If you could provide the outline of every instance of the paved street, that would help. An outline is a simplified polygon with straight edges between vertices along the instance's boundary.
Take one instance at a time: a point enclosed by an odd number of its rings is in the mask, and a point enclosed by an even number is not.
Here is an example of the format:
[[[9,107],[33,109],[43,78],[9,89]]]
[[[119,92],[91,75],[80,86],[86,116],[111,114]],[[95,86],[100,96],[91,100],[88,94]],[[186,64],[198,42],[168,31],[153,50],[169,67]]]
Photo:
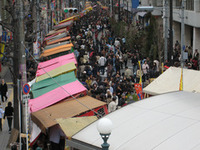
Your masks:
[[[9,148],[7,148],[8,140],[9,142],[10,135],[8,131],[8,127],[7,120],[3,120],[2,123],[3,124],[3,128],[2,133],[0,130],[0,150],[9,150]],[[8,68],[4,67],[3,66],[2,71],[0,74],[2,78],[4,78],[8,86],[8,101],[11,101],[12,103],[13,99],[13,90],[10,73],[8,70]],[[5,102],[2,104],[4,111],[6,106],[7,106],[7,102]]]

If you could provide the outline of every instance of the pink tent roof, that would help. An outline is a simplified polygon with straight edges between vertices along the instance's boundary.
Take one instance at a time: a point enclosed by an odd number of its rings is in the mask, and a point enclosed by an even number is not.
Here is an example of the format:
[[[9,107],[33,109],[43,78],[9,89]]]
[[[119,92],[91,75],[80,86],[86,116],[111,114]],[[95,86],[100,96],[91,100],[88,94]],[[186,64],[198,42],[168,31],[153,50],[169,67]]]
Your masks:
[[[76,65],[77,63],[77,62],[75,58],[67,60],[62,60],[62,61],[51,65],[42,69],[37,70],[36,75],[37,77],[42,75],[45,74],[45,73],[50,71],[54,69],[69,63],[74,62]]]
[[[74,53],[72,53],[58,57],[54,58],[53,59],[42,62],[40,62],[38,66],[38,70],[42,68],[48,67],[49,66],[53,64],[55,64],[64,60],[67,60],[75,58],[75,57]]]
[[[70,97],[70,94],[73,95],[81,93],[86,92],[87,89],[77,80],[77,81],[72,82],[68,84],[61,86],[67,91],[65,91],[60,87],[57,88],[34,99],[30,99],[29,102],[30,112],[35,112],[42,109],[54,104],[68,97]]]

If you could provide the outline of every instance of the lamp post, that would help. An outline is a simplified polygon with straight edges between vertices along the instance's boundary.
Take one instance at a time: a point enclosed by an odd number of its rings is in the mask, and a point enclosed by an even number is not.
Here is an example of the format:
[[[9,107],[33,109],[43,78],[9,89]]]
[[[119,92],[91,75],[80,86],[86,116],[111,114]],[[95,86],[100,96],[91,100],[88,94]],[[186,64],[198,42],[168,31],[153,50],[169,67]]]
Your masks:
[[[111,133],[112,125],[112,123],[110,119],[106,118],[101,118],[103,119],[100,119],[97,125],[97,129],[101,136],[104,142],[105,143],[101,144],[102,148],[102,150],[108,150],[110,145],[110,144],[107,143],[107,141]]]

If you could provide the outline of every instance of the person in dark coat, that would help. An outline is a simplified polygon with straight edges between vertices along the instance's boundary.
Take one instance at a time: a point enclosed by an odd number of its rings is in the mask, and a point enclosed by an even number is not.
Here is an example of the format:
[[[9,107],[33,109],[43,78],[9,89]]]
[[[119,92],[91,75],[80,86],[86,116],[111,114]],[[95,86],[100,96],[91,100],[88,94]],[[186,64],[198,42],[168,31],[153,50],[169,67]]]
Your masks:
[[[1,97],[2,102],[4,102],[4,98],[5,96],[5,101],[7,101],[7,95],[6,94],[8,90],[7,85],[4,80],[5,79],[2,79],[0,87]]]
[[[12,122],[14,109],[13,110],[12,103],[10,102],[8,102],[8,105],[5,109],[4,118],[4,120],[6,116],[7,117],[8,127],[9,127],[9,131],[11,131]]]

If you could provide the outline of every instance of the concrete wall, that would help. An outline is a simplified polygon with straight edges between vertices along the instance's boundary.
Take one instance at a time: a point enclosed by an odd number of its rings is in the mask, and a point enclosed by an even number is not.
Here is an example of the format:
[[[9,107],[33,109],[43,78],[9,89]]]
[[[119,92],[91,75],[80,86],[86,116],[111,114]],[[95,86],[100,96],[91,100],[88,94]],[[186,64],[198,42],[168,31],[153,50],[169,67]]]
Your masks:
[[[194,28],[193,33],[193,54],[196,48],[197,50],[198,48],[199,53],[200,51],[200,29],[198,28]]]
[[[178,42],[181,43],[181,28],[180,23],[176,22],[173,22],[173,27],[174,31],[173,29],[174,33],[173,36],[174,34],[173,39],[173,43],[176,43],[176,41],[180,41]]]
[[[192,37],[193,35],[193,27],[185,25],[185,46],[191,46],[194,44],[192,43],[191,42],[191,38],[194,38]]]

